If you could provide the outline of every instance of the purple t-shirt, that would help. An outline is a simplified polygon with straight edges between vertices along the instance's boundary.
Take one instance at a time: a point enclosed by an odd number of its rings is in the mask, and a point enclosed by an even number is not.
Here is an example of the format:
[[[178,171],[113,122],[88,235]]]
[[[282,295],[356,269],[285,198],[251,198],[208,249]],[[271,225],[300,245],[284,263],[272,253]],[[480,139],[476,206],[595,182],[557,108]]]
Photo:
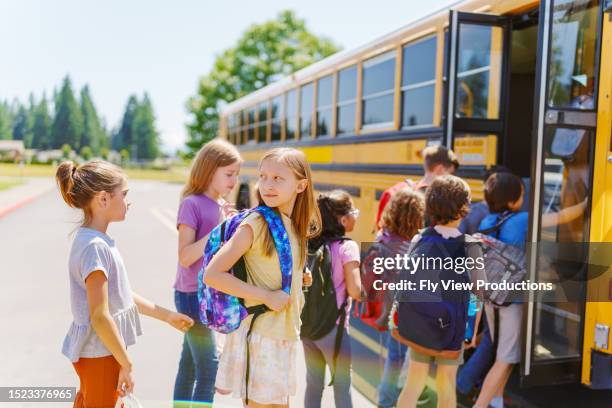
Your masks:
[[[177,227],[182,224],[190,227],[196,231],[196,241],[200,240],[210,232],[220,222],[220,213],[221,209],[218,203],[202,193],[201,195],[190,195],[183,199],[180,205],[177,218]],[[197,278],[203,262],[202,256],[188,268],[184,268],[178,262],[177,269],[177,273],[174,288],[181,292],[197,292],[198,288]]]
[[[330,249],[332,273],[332,279],[336,293],[337,307],[340,308],[347,297],[346,284],[344,274],[344,265],[350,262],[355,261],[360,262],[360,249],[358,244],[352,240],[346,240],[344,241],[335,241],[330,244]],[[350,311],[352,302],[349,297],[346,308],[347,317],[350,316]],[[345,321],[345,327],[348,327],[349,323],[348,317]]]

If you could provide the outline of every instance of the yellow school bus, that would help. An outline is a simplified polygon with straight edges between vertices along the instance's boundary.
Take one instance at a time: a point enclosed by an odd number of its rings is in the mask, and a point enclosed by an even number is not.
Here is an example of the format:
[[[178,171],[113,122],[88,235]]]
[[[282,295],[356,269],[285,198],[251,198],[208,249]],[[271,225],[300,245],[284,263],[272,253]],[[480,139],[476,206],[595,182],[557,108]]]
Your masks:
[[[252,204],[257,163],[263,152],[275,146],[290,146],[304,150],[312,166],[315,187],[319,192],[341,187],[350,193],[362,214],[353,237],[359,241],[372,241],[374,216],[382,191],[404,178],[417,178],[423,173],[421,152],[427,145],[444,144],[455,151],[461,164],[457,174],[469,181],[475,200],[482,199],[482,176],[488,167],[501,163],[526,180],[530,218],[529,241],[559,243],[612,242],[612,0],[474,0],[456,2],[355,49],[339,52],[223,107],[221,116],[220,135],[238,146],[244,158],[243,179],[238,198],[244,207]],[[612,346],[609,334],[612,323],[612,270],[581,284],[581,299],[564,302],[529,302],[525,303],[523,346],[520,371],[523,386],[576,382],[595,388],[611,387]],[[541,216],[586,201],[584,214],[572,222],[551,227],[542,227]],[[367,374],[374,366],[355,361],[355,383],[362,392],[374,399],[376,383]],[[351,333],[365,349],[376,350],[375,335],[360,327]],[[529,276],[532,282],[555,266],[541,265],[536,257],[531,257]]]

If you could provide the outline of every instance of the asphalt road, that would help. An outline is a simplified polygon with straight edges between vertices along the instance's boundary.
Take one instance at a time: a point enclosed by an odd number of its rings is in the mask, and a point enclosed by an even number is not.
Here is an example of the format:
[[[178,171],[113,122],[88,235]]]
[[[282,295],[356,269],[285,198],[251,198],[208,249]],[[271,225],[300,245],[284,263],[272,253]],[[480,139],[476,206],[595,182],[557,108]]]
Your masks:
[[[71,321],[67,262],[72,232],[79,226],[79,213],[64,204],[58,192],[54,190],[0,220],[0,323],[0,386],[78,386],[78,379],[70,363],[60,352],[63,339]],[[173,283],[175,275],[177,238],[174,226],[181,186],[159,182],[131,181],[129,196],[133,203],[125,222],[112,224],[108,232],[117,242],[125,261],[133,290],[166,307],[173,308]],[[135,394],[146,407],[170,407],[172,392],[182,341],[182,334],[163,323],[142,317],[144,334],[129,351],[134,362]],[[298,355],[298,395],[292,399],[292,406],[303,406],[305,368],[300,348]],[[353,396],[355,407],[369,407],[373,405],[354,389]],[[219,397],[215,405],[225,407],[242,406],[241,402],[225,397]],[[333,395],[328,388],[324,396],[323,407],[333,407]],[[0,403],[0,407],[33,406],[38,404]],[[66,406],[71,404],[45,403],[47,407]]]

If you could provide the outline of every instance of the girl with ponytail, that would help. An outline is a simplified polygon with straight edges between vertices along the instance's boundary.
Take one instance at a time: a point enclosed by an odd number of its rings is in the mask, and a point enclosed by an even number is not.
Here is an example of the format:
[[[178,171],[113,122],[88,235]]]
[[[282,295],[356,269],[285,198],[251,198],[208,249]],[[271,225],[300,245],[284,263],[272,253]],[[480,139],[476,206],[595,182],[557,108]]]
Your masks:
[[[133,391],[132,362],[125,348],[135,343],[136,337],[141,334],[140,313],[166,322],[180,331],[187,331],[194,323],[188,316],[165,309],[132,292],[124,263],[115,242],[107,233],[109,223],[123,221],[129,208],[127,178],[121,169],[107,162],[95,160],[79,166],[70,161],[62,162],[56,171],[56,178],[62,197],[68,206],[81,210],[83,214],[82,224],[77,231],[72,244],[68,264],[73,322],[64,340],[62,352],[71,361],[81,382],[73,407],[114,407],[118,398]]]

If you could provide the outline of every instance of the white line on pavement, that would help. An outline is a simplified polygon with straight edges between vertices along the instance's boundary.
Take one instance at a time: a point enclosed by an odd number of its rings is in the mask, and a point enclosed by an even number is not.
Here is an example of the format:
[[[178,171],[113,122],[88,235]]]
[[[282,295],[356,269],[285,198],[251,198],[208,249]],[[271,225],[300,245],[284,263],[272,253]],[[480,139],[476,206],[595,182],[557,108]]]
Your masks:
[[[152,215],[156,218],[165,226],[171,231],[175,234],[178,234],[176,227],[173,221],[171,221],[157,208],[152,207],[154,208],[150,208]]]

